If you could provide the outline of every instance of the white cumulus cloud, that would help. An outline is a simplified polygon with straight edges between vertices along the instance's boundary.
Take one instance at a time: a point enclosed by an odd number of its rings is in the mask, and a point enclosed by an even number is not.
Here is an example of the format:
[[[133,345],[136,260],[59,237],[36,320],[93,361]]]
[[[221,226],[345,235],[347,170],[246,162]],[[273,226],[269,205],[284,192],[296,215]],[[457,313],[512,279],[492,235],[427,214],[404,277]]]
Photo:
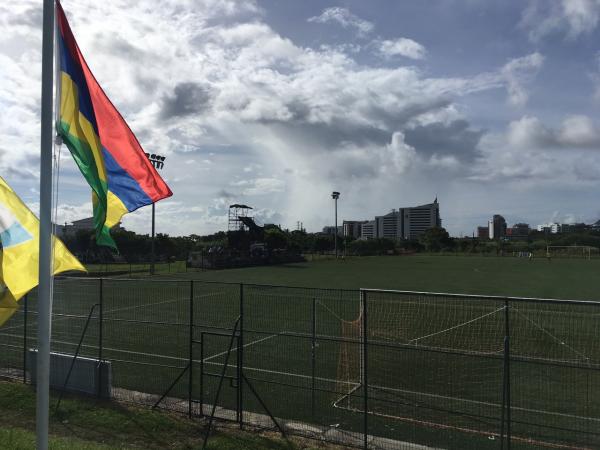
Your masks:
[[[308,22],[321,23],[327,23],[332,22],[337,23],[344,28],[352,28],[356,30],[359,35],[365,35],[371,32],[374,28],[374,24],[355,15],[346,8],[340,7],[331,7],[323,10],[319,16],[315,16],[308,19]]]
[[[600,17],[600,0],[530,0],[522,15],[520,25],[528,30],[530,41],[537,42],[552,34],[560,33],[569,39],[575,39],[582,35],[591,33],[597,27]]]
[[[378,49],[381,55],[385,57],[402,56],[417,60],[426,58],[426,50],[424,46],[411,39],[402,37],[394,40],[384,40],[378,42]]]

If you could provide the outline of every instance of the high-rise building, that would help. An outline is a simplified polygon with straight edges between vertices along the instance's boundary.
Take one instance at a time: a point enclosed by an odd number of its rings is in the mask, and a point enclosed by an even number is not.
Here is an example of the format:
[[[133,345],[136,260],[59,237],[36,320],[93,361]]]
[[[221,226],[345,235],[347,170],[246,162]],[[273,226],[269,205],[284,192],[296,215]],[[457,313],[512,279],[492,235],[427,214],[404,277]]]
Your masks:
[[[503,238],[506,234],[507,225],[505,220],[502,215],[495,214],[492,219],[488,221],[489,239],[498,239]]]
[[[361,232],[363,224],[367,223],[367,221],[348,221],[344,220],[342,225],[343,229],[343,237],[351,237],[358,238],[361,236]]]
[[[481,239],[488,239],[489,237],[489,230],[488,226],[478,226],[477,229],[477,237]]]
[[[511,227],[506,229],[506,238],[510,240],[527,240],[529,235],[530,229],[529,225],[525,223],[517,223]]]
[[[399,211],[393,210],[391,212],[385,215],[381,216],[376,216],[375,218],[377,233],[377,238],[384,238],[397,239],[401,238],[401,231],[399,227]]]
[[[377,237],[376,226],[376,221],[368,221],[361,226],[361,233],[360,238],[363,239],[372,239]]]
[[[429,228],[442,226],[442,222],[439,211],[439,204],[436,197],[433,203],[409,208],[402,208],[401,210],[403,214],[401,225],[402,229],[402,237],[405,239],[415,239]]]
[[[441,227],[442,222],[440,217],[439,208],[439,204],[436,197],[433,203],[412,207],[407,207],[392,211],[386,215],[376,216],[374,221],[362,225],[361,239],[373,238],[410,239],[415,239],[428,229],[436,226]]]

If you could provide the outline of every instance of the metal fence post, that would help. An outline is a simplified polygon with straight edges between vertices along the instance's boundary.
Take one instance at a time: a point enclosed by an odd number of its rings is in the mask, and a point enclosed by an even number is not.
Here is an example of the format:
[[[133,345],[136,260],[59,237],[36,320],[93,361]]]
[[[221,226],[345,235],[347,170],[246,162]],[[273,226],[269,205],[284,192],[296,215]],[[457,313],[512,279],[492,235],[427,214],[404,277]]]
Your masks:
[[[244,284],[240,282],[239,291],[239,327],[240,327],[238,343],[238,397],[239,419],[239,423],[240,429],[243,429],[243,368],[244,360],[243,356],[244,340]]]
[[[204,417],[203,411],[204,393],[204,332],[201,331],[200,338],[200,396],[199,400],[200,404],[200,417]]]
[[[506,371],[507,375],[506,378],[506,388],[507,410],[507,449],[510,450],[511,448],[511,387],[510,364],[510,336],[509,313],[509,305],[508,300],[505,305],[505,323],[506,345]]]
[[[27,343],[28,337],[27,333],[28,305],[28,294],[25,294],[23,304],[24,302],[24,322],[23,329],[24,327],[23,336],[23,383],[26,384],[27,382]]]
[[[312,330],[311,351],[311,414],[314,419],[315,413],[315,383],[316,361],[316,298],[313,297],[312,302],[312,321],[311,326]]]
[[[509,312],[509,304],[508,300],[505,300],[504,310],[505,312],[505,325],[503,369],[503,384],[502,407],[502,414],[500,435],[501,445],[501,450],[504,450],[504,436],[506,436],[506,448],[510,450],[511,446],[511,411],[510,388],[510,335]]]
[[[364,410],[363,417],[364,437],[363,448],[368,450],[368,374],[368,335],[367,328],[368,324],[367,317],[368,310],[367,305],[367,291],[361,291],[362,309],[362,350],[363,359],[362,363],[363,369],[363,396]]]
[[[98,381],[97,394],[100,398],[102,392],[102,388],[101,365],[103,357],[103,278],[99,278],[99,320],[98,343]]]
[[[194,329],[194,280],[190,280],[190,287],[189,310],[189,362],[188,385],[188,417],[191,418],[192,416],[192,403],[193,381],[193,351]]]

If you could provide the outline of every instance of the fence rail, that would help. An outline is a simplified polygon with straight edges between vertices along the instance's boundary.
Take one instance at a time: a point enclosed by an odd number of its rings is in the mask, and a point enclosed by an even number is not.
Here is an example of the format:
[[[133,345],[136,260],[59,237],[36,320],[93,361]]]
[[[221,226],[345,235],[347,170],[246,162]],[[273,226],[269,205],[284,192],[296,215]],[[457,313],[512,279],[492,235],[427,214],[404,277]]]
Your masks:
[[[414,444],[435,448],[473,449],[490,448],[599,448],[600,440],[600,302],[521,298],[365,289],[359,291],[180,280],[89,278],[56,278],[51,350],[111,361],[114,398],[179,411],[193,417],[207,416],[216,405],[221,419],[235,420],[240,426],[281,427],[286,432],[367,449],[415,448]],[[23,307],[0,331],[0,373],[29,382],[26,350],[36,344],[37,296],[33,290],[23,302]]]

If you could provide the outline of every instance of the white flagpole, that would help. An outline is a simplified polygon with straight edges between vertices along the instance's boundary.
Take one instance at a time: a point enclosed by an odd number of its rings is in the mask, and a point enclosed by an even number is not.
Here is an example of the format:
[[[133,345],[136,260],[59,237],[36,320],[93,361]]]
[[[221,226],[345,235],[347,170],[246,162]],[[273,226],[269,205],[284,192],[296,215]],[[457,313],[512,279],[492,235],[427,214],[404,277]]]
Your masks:
[[[40,228],[38,307],[38,341],[37,364],[37,389],[36,434],[37,450],[48,450],[49,393],[50,338],[52,266],[51,261],[51,243],[52,181],[53,125],[53,91],[54,87],[53,78],[53,57],[55,18],[55,7],[54,0],[44,0],[43,5],[42,79],[41,106],[41,149],[40,172]]]

